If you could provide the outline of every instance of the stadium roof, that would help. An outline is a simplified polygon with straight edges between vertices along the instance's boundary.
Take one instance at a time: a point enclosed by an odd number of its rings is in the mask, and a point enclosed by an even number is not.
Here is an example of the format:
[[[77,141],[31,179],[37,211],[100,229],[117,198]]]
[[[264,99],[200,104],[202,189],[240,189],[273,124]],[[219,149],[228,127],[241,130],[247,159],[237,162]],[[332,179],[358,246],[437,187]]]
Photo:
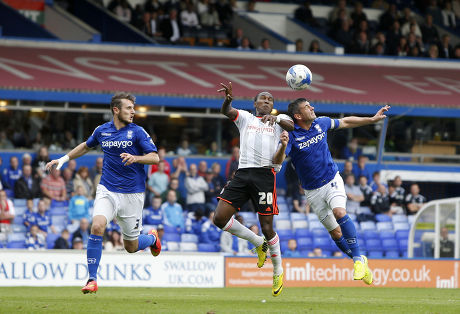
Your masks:
[[[459,95],[460,91],[460,62],[421,59],[386,58],[282,53],[245,52],[226,49],[221,50],[198,48],[157,47],[136,45],[96,44],[0,39],[0,99],[55,101],[83,103],[108,103],[111,95],[116,91],[123,90],[134,93],[138,99],[137,104],[185,108],[220,108],[223,97],[216,92],[220,82],[232,81],[236,100],[240,107],[249,109],[253,106],[249,100],[261,90],[269,90],[274,94],[277,106],[284,111],[289,101],[299,97],[307,98],[324,112],[361,113],[375,112],[376,105],[389,104],[393,106],[392,113],[419,116],[435,116],[460,117]],[[314,74],[311,88],[306,91],[292,91],[285,84],[285,73],[290,66],[297,63],[307,64]]]

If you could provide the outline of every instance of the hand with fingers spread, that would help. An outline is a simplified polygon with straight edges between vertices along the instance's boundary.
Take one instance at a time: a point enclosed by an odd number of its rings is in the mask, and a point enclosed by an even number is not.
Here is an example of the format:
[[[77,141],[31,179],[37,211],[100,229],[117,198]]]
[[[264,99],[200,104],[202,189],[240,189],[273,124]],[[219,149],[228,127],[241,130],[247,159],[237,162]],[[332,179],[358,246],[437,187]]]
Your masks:
[[[388,111],[391,107],[388,105],[383,106],[385,107],[380,108],[380,110],[375,114],[373,118],[374,122],[377,122],[386,118],[387,117],[384,113]]]
[[[222,88],[216,91],[221,92],[225,92],[225,96],[227,100],[231,101],[233,99],[232,90],[232,84],[233,83],[229,82],[228,86],[222,83],[219,84],[224,88]]]
[[[128,166],[136,162],[137,162],[137,156],[132,155],[128,153],[124,153],[120,154],[120,156],[122,159],[122,163],[126,166]]]

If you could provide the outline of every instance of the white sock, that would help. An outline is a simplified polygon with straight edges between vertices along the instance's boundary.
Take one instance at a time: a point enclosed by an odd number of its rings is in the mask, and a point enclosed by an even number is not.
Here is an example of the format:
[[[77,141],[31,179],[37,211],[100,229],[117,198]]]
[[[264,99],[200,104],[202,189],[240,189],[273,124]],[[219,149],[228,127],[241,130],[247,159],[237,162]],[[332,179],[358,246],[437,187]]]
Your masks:
[[[240,223],[232,217],[224,227],[223,230],[231,233],[235,235],[240,238],[248,240],[251,243],[256,247],[260,246],[264,241],[263,237],[257,235],[249,229]]]
[[[280,246],[280,242],[279,238],[277,234],[275,234],[274,238],[268,241],[268,245],[273,266],[273,271],[274,275],[279,275],[284,272],[283,271],[281,253]]]

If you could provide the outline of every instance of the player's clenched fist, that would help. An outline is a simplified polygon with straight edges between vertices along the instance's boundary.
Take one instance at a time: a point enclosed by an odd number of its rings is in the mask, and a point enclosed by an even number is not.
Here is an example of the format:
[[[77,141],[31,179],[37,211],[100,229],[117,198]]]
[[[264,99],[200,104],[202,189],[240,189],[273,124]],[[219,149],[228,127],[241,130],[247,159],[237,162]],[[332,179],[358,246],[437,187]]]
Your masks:
[[[289,135],[287,131],[283,131],[280,136],[280,141],[283,146],[287,146],[289,139]]]

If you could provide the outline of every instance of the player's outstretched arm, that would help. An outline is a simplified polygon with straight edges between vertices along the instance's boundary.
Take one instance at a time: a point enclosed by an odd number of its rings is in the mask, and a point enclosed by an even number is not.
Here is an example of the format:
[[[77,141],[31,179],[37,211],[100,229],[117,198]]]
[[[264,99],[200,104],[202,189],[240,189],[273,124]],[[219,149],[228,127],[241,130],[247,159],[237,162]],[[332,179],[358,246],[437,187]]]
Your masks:
[[[234,108],[231,106],[232,98],[233,100],[232,91],[232,84],[233,83],[229,82],[228,86],[222,83],[219,84],[223,87],[217,91],[220,92],[224,92],[225,94],[225,99],[222,105],[221,109],[221,113],[227,116],[229,119],[234,120],[236,119],[238,115],[238,111]]]
[[[272,159],[273,164],[282,164],[285,158],[285,153],[289,139],[289,135],[287,131],[283,131],[280,136],[280,144]]]
[[[153,152],[140,156],[132,155],[128,153],[123,153],[119,155],[122,159],[122,163],[126,166],[128,166],[134,163],[146,164],[150,165],[151,164],[158,164],[159,162],[159,157],[157,153],[158,152]]]
[[[382,120],[386,118],[385,112],[387,112],[390,108],[391,107],[387,105],[381,108],[380,108],[378,112],[372,117],[357,117],[355,116],[345,117],[339,120],[340,123],[339,128],[353,128],[366,125],[375,123]]]
[[[58,159],[53,160],[46,164],[46,171],[50,171],[52,167],[56,165],[56,169],[60,169],[64,164],[66,162],[72,159],[75,159],[85,154],[90,151],[91,147],[90,149],[86,144],[86,142],[82,142],[69,152],[69,153]]]

